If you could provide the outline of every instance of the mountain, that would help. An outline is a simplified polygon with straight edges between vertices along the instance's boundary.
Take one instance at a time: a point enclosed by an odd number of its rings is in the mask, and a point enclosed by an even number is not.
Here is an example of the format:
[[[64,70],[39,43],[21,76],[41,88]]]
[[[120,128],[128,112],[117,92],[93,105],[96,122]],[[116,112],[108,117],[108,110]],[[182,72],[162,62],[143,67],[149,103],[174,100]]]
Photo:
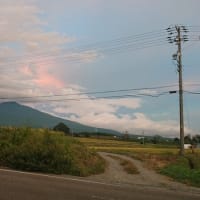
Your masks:
[[[75,132],[79,133],[82,132],[95,132],[97,128],[89,126],[88,126],[75,122],[52,116],[52,115],[45,113],[29,107],[27,106],[22,105],[15,102],[3,102],[5,103],[0,103],[0,126],[11,126],[20,127],[25,126],[23,127],[44,128],[52,128],[59,123],[62,122]],[[116,131],[107,129],[99,128],[98,127],[98,132],[111,134],[115,135],[119,135],[120,133]]]

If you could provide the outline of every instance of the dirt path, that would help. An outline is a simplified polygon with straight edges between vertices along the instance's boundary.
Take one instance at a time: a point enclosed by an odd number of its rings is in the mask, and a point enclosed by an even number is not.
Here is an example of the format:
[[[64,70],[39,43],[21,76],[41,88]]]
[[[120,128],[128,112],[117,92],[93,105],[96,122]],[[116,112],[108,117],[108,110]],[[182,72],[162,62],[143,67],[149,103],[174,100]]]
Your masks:
[[[87,179],[103,182],[114,184],[120,184],[137,185],[151,187],[157,187],[166,188],[172,190],[177,190],[195,192],[200,193],[200,188],[196,188],[187,186],[183,184],[175,182],[171,180],[167,177],[156,173],[155,171],[151,170],[148,169],[144,167],[142,162],[140,161],[126,156],[100,152],[99,154],[107,161],[108,165],[108,166],[104,174],[97,175],[91,176]],[[138,169],[140,173],[140,174],[133,175],[131,174],[127,174],[123,169],[118,160],[112,158],[108,155],[114,155],[119,157],[123,159],[130,160]]]

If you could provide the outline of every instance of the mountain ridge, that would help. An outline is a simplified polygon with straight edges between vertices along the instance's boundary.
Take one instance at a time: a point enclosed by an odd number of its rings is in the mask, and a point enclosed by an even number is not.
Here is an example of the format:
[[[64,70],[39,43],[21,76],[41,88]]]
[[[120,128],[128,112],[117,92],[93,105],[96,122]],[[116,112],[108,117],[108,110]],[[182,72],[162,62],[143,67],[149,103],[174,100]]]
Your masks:
[[[88,125],[84,125],[80,123],[54,116],[49,114],[30,107],[18,103],[14,101],[10,102],[6,102],[0,103],[0,126],[13,126],[20,127],[25,126],[36,128],[52,128],[59,123],[62,122],[68,126],[74,132],[80,133],[81,132],[87,132],[91,133],[96,131],[98,128],[98,132],[111,134],[115,135],[119,135],[120,133],[114,130],[107,129],[89,126]]]

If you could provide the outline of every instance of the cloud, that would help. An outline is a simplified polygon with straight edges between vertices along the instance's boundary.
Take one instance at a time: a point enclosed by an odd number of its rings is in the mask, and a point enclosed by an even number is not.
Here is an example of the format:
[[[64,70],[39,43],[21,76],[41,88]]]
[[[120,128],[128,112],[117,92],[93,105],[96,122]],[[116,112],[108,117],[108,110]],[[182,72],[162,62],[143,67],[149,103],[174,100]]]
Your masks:
[[[33,53],[33,49],[41,52],[48,49],[50,46],[53,47],[59,46],[64,43],[69,42],[71,39],[66,36],[63,36],[58,33],[54,32],[46,32],[43,28],[44,21],[39,17],[40,11],[38,7],[28,1],[12,1],[4,1],[1,3],[0,12],[1,12],[0,19],[1,27],[0,32],[2,36],[0,39],[1,45],[1,49],[8,53],[9,52],[15,53],[16,58],[12,58],[11,64],[15,65],[20,60],[19,55],[25,55],[23,54]]]
[[[80,100],[79,102],[79,98],[81,99],[84,98],[88,98],[88,96],[83,96],[78,97],[73,97],[77,99],[77,101],[68,101],[66,106],[64,108],[62,107],[56,106],[54,110],[52,110],[56,113],[73,113],[81,118],[88,114],[90,114],[98,116],[103,113],[116,113],[117,111],[120,107],[124,107],[134,109],[139,108],[141,105],[141,100],[139,99],[98,99],[94,100],[90,99]]]
[[[117,116],[117,115],[110,113],[102,113],[98,115],[94,115],[94,113],[89,113],[79,118],[79,122],[85,123],[89,123],[90,125],[104,127],[112,129],[119,130],[122,132],[126,131],[126,130],[130,133],[137,133],[138,131],[145,130],[145,131],[147,135],[149,131],[151,135],[153,130],[156,133],[161,133],[165,132],[165,134],[170,131],[173,126],[169,126],[169,124],[168,123],[162,124],[154,122],[141,113],[137,113],[132,116],[128,115],[129,114],[123,115]],[[173,132],[170,134],[174,134],[174,131]],[[176,130],[175,130],[176,133],[178,131]]]
[[[1,27],[0,32],[1,36],[0,41],[0,65],[1,69],[4,73],[0,75],[0,85],[8,86],[0,89],[0,94],[5,95],[7,90],[7,97],[16,94],[15,88],[21,88],[20,93],[27,94],[27,86],[32,88],[33,92],[37,88],[44,87],[48,91],[52,88],[55,90],[64,87],[64,85],[69,83],[61,75],[69,72],[69,65],[73,67],[73,63],[66,65],[65,59],[73,61],[78,61],[80,64],[85,63],[92,62],[97,56],[95,51],[89,51],[75,52],[68,50],[63,50],[69,42],[75,42],[75,39],[59,33],[57,32],[48,31],[47,24],[42,18],[43,11],[38,6],[34,0],[27,1],[23,0],[18,1],[10,0],[1,0],[0,14],[0,21]]]
[[[123,132],[127,131],[131,134],[140,134],[144,130],[146,135],[153,135],[158,134],[164,136],[174,137],[178,137],[179,135],[179,124],[175,121],[166,120],[160,121],[155,121],[146,116],[144,113],[135,113],[131,115],[128,114],[119,116],[114,113],[102,113],[98,115],[93,114],[95,113],[89,112],[82,116],[76,117],[76,115],[72,115],[71,120],[75,120],[80,122],[81,123],[88,124],[92,126],[98,127],[102,127],[117,130]],[[185,127],[185,132],[191,133],[193,131]]]
[[[44,111],[59,117],[63,117],[66,119],[89,125],[91,126],[112,129],[123,132],[127,130],[131,134],[139,134],[144,130],[146,135],[152,135],[159,134],[163,136],[168,136],[179,137],[179,125],[177,121],[171,120],[154,120],[149,117],[144,113],[136,111],[142,108],[142,100],[138,98],[122,99],[86,99],[89,98],[87,95],[74,96],[69,94],[79,93],[75,90],[68,90],[68,96],[62,101],[56,102],[52,102],[44,106],[44,104],[32,105],[40,110]],[[125,113],[120,113],[119,109],[123,107],[124,108],[131,109],[131,112],[124,114]],[[192,131],[186,127],[185,130],[186,133],[192,133]],[[159,114],[162,115],[162,113]]]
[[[77,66],[85,63],[93,62],[99,55],[95,50],[85,51],[74,51],[67,49],[69,43],[76,42],[76,38],[54,31],[50,31],[53,27],[44,19],[48,19],[48,15],[54,14],[54,16],[63,15],[68,11],[74,17],[79,17],[90,12],[90,17],[96,14],[99,15],[98,19],[102,19],[102,12],[104,17],[109,20],[110,12],[115,18],[110,19],[113,25],[113,19],[120,19],[119,13],[146,13],[151,15],[145,15],[143,20],[147,23],[146,16],[150,17],[154,10],[158,11],[157,7],[148,7],[145,1],[137,1],[127,0],[126,3],[113,1],[110,2],[98,0],[99,1],[89,0],[83,1],[77,0],[73,1],[67,0],[54,1],[24,0],[0,0],[1,5],[0,10],[0,35],[0,65],[1,69],[0,80],[0,96],[9,98],[16,97],[33,96],[30,100],[35,101],[43,100],[43,103],[26,103],[26,104],[54,115],[60,116],[86,124],[99,127],[109,128],[122,131],[127,130],[131,133],[142,129],[150,134],[158,132],[167,135],[173,135],[178,133],[179,127],[177,122],[168,120],[163,120],[157,121],[153,120],[146,114],[140,111],[143,105],[143,101],[139,98],[113,99],[88,99],[89,95],[73,95],[76,93],[81,93],[87,90],[79,85],[84,81],[77,78],[77,74],[81,72]],[[36,96],[53,95],[57,94],[66,95],[61,98],[59,97],[49,98],[46,100]],[[147,93],[151,95],[157,95],[157,91],[144,90],[140,93]],[[158,20],[157,13],[154,18],[152,15],[152,21]],[[71,72],[74,68],[78,70],[76,75]],[[59,102],[52,102],[47,100],[55,100],[60,98]],[[171,4],[162,2],[164,9],[166,4],[169,6]],[[168,16],[167,8],[163,15]],[[152,56],[149,52],[145,59],[146,61],[148,56]],[[129,111],[124,115],[123,109]],[[127,19],[138,19],[135,17],[130,17]],[[138,21],[142,27],[145,25]],[[133,7],[137,12],[132,12]],[[65,99],[76,99],[71,101]],[[155,3],[162,4],[155,0]],[[175,12],[176,13],[178,9],[173,9]],[[119,22],[124,24],[123,20]],[[164,12],[162,8],[160,12]],[[80,13],[83,9],[84,13]],[[74,23],[73,19],[70,23]],[[57,19],[63,19],[62,17]]]

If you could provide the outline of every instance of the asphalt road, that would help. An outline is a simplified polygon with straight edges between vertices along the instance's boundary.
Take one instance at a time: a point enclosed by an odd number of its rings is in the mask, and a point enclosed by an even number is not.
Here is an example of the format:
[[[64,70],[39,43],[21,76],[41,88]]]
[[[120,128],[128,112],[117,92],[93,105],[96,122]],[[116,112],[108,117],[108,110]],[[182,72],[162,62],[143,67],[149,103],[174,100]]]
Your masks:
[[[0,169],[0,200],[162,200],[186,200],[200,199],[200,193],[195,193],[195,194],[169,190],[161,188],[151,187],[138,186],[134,185],[115,185],[90,181],[79,178],[68,177],[48,175],[20,172],[9,170]]]

